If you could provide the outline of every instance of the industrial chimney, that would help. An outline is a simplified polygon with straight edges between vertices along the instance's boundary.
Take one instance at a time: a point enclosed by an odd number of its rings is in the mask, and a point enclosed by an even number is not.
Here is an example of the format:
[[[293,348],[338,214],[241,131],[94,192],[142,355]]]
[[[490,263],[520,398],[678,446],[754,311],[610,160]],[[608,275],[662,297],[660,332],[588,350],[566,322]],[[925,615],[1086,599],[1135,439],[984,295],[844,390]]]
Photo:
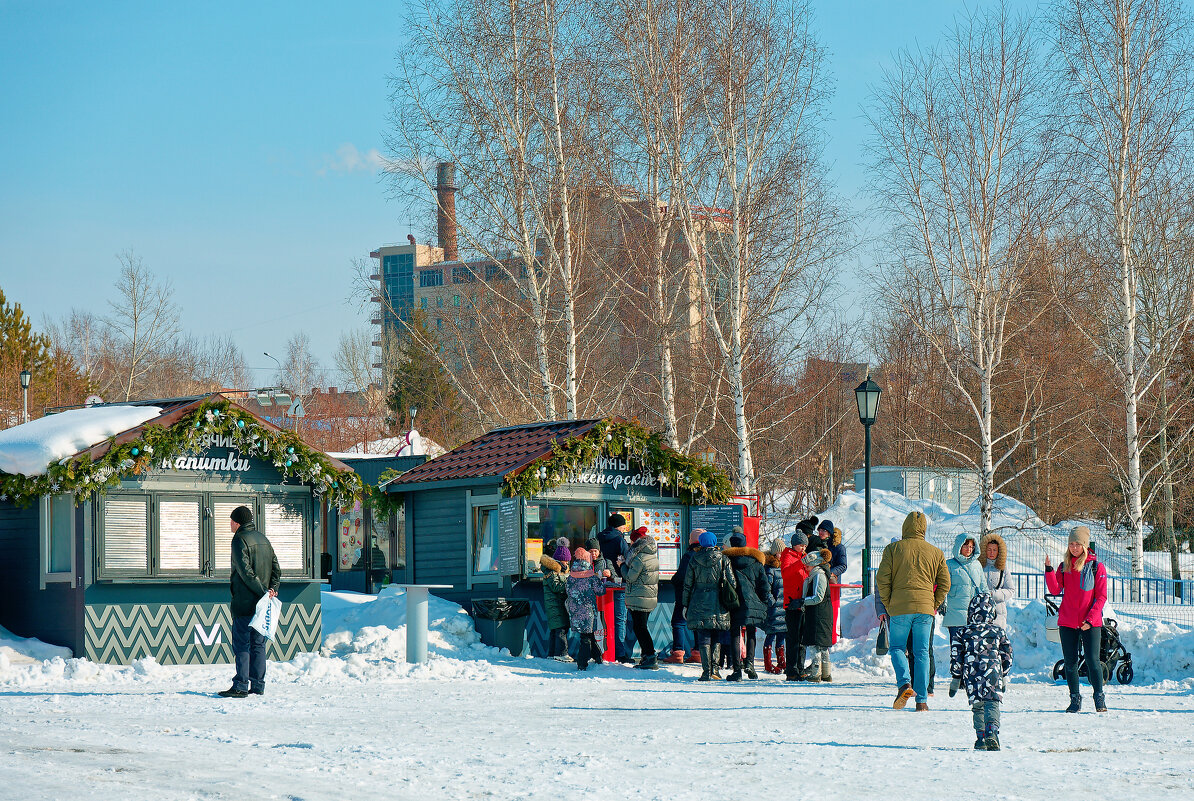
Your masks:
[[[458,260],[457,236],[457,224],[455,210],[455,197],[454,164],[449,162],[437,164],[437,183],[436,187],[437,203],[437,224],[439,244],[443,251],[443,260],[451,262]]]

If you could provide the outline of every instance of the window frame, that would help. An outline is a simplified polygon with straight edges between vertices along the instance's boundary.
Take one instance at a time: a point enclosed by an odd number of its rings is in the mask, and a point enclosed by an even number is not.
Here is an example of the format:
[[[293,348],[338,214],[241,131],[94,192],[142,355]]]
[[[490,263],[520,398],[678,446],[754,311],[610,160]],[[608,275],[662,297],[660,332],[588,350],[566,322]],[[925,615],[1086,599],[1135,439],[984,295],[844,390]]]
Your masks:
[[[49,583],[69,583],[72,589],[77,586],[76,579],[77,552],[76,545],[79,521],[79,509],[75,506],[73,495],[68,493],[56,493],[52,495],[42,495],[39,500],[39,526],[40,588],[44,590]],[[69,533],[70,553],[70,568],[66,571],[51,571],[52,519],[52,500],[55,494],[70,498],[70,529]]]
[[[479,510],[491,510],[496,517],[500,508],[501,494],[483,495],[473,495],[470,491],[468,502],[469,512],[466,518],[465,545],[464,552],[467,560],[465,573],[467,587],[501,585],[502,581],[500,570],[501,561],[500,542],[500,531],[495,544],[497,551],[497,566],[494,571],[476,572],[474,568],[476,561],[474,550],[474,533],[476,517]]]

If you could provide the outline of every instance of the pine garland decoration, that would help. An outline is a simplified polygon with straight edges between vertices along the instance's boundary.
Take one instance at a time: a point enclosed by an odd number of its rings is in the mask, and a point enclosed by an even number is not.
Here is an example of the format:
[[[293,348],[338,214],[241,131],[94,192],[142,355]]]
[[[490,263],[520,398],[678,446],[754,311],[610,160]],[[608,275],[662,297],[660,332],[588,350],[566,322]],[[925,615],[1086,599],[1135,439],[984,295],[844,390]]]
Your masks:
[[[666,442],[661,433],[648,430],[637,423],[618,420],[605,420],[598,423],[586,434],[563,441],[552,440],[552,453],[541,457],[517,471],[506,475],[503,484],[503,494],[507,497],[523,496],[530,497],[567,482],[569,478],[592,466],[600,456],[619,458],[625,457],[658,476],[686,502],[726,503],[732,495],[732,486],[725,473],[709,463],[673,450]],[[546,477],[539,476],[541,467]]]
[[[52,464],[45,475],[33,476],[0,473],[0,499],[26,506],[38,497],[49,494],[72,493],[77,504],[117,486],[123,478],[144,473],[162,461],[196,454],[211,446],[216,436],[230,437],[240,452],[273,464],[287,480],[293,478],[311,486],[316,497],[325,497],[336,506],[351,506],[363,490],[359,476],[354,472],[337,470],[327,456],[310,448],[293,432],[275,430],[262,425],[255,417],[223,398],[206,401],[168,428],[152,424],[146,426],[138,439],[117,445],[113,436],[108,439],[109,450],[94,461],[84,454]]]

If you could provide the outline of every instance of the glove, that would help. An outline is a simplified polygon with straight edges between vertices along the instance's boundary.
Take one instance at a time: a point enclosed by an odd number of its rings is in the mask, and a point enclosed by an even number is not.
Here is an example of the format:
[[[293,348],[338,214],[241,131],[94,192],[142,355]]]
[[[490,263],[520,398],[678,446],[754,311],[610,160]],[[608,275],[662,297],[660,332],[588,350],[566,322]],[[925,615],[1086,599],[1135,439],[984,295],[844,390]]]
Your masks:
[[[795,598],[790,603],[790,608],[799,609],[803,607],[804,603],[804,598]]]

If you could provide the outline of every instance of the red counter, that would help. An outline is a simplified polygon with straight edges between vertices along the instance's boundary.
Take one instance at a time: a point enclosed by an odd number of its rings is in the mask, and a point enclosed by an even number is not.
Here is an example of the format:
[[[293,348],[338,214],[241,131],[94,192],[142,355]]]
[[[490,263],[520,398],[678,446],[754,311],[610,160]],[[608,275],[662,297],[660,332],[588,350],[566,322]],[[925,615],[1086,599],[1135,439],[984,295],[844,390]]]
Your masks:
[[[597,598],[597,605],[598,611],[601,615],[605,625],[604,636],[599,642],[603,647],[602,659],[611,662],[616,660],[615,637],[616,629],[614,611],[614,601],[615,593],[624,592],[625,586],[613,586],[607,584],[605,593]]]

